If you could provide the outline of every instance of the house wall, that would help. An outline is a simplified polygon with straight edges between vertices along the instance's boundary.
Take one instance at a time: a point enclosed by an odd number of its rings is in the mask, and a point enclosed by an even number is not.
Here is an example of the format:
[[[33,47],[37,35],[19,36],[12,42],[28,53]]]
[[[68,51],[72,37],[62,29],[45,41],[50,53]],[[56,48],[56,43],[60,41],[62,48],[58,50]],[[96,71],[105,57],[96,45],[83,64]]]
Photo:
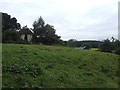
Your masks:
[[[29,43],[32,39],[32,35],[27,35],[27,39]]]
[[[27,36],[27,40],[29,43],[32,39],[32,35],[28,34]],[[22,34],[20,38],[23,40],[25,40],[25,34]]]
[[[25,34],[22,34],[20,38],[23,40],[25,39]]]

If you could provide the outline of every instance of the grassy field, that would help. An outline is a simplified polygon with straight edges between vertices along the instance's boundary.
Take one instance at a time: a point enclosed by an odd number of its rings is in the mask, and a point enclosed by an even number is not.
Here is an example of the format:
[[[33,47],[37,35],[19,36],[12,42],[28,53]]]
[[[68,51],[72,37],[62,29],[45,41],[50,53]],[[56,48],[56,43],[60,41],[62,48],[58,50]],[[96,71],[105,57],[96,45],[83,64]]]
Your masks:
[[[43,87],[50,88],[65,88],[69,87],[70,88],[117,88],[118,86],[118,61],[120,60],[120,56],[113,54],[100,52],[92,50],[80,50],[72,48],[61,47],[57,46],[53,46],[33,45],[11,44],[3,44],[2,54],[3,72],[3,87],[17,87],[22,88],[27,87],[31,88],[32,87],[45,88]]]

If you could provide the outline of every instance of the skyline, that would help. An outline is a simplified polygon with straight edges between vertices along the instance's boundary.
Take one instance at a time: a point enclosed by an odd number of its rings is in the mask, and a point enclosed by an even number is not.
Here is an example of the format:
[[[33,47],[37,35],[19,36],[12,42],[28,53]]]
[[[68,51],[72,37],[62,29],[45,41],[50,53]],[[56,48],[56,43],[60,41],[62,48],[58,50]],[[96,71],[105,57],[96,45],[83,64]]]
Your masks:
[[[37,1],[33,0],[25,0],[27,1],[21,0],[1,0],[0,7],[1,7],[0,12],[7,13],[12,17],[16,17],[16,18],[21,25],[22,27],[26,25],[30,28],[33,28],[32,25],[35,20],[39,17],[42,16],[42,17],[47,25],[48,24],[53,25],[56,30],[56,34],[62,37],[61,38],[61,39],[66,40],[72,39],[81,40],[101,40],[113,37],[118,38],[118,1],[120,0],[83,0],[41,0]]]

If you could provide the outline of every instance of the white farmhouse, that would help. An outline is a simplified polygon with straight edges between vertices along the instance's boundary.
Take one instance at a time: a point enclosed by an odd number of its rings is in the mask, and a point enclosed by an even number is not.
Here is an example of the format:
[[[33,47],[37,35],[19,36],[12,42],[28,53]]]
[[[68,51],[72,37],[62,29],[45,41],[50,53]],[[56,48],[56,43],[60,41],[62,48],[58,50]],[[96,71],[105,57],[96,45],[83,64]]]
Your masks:
[[[26,26],[24,27],[19,31],[20,35],[20,39],[30,42],[31,42],[33,33],[35,33],[31,30],[33,29],[30,29]]]

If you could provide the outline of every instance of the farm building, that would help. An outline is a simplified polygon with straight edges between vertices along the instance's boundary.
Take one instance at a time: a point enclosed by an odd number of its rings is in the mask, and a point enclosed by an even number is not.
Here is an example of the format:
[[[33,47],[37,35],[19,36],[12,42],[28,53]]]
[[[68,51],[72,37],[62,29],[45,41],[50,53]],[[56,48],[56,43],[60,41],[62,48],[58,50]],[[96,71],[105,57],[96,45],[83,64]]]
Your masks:
[[[25,26],[19,31],[20,35],[20,39],[30,42],[31,42],[33,33],[35,33],[31,30],[33,29],[30,29],[26,26]]]

